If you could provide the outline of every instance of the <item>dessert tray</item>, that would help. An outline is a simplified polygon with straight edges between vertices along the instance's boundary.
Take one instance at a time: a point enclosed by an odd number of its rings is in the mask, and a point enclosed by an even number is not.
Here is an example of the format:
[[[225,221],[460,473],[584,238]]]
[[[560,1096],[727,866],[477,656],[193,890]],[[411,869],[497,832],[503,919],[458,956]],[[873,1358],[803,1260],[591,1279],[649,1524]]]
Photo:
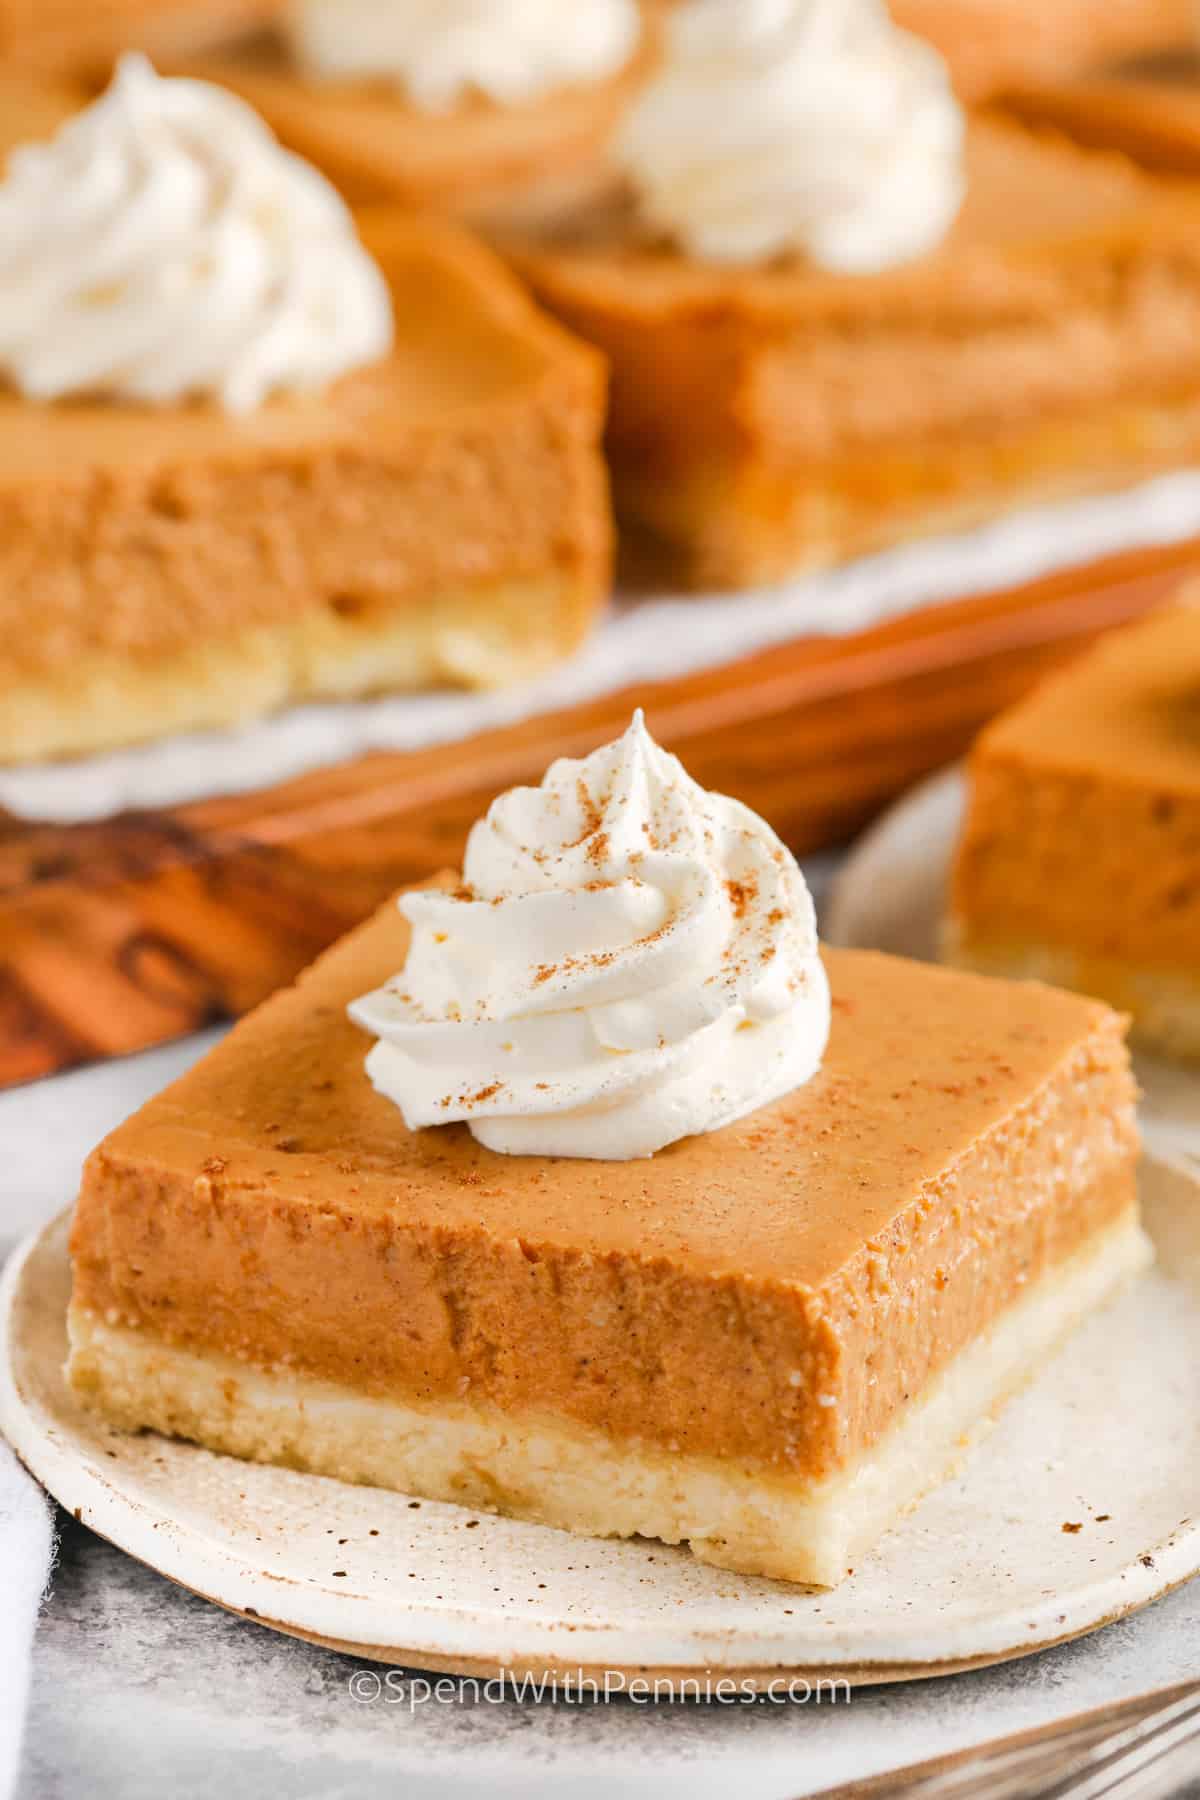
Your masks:
[[[713,1570],[660,1543],[591,1540],[446,1505],[227,1458],[150,1434],[123,1437],[81,1410],[64,1384],[68,1216],[57,1219],[10,1260],[0,1285],[0,1426],[30,1470],[74,1517],[174,1581],[256,1623],[377,1661],[484,1676],[618,1684],[636,1677],[729,1678],[764,1689],[772,1680],[837,1678],[858,1684],[941,1675],[1009,1659],[1069,1639],[1126,1615],[1200,1572],[1200,1417],[1195,1406],[1195,1372],[1200,1360],[1200,1181],[1181,1164],[1147,1160],[1143,1180],[1147,1225],[1159,1251],[1158,1265],[1075,1335],[1034,1386],[1013,1402],[958,1476],[930,1495],[836,1591],[812,1590]]]

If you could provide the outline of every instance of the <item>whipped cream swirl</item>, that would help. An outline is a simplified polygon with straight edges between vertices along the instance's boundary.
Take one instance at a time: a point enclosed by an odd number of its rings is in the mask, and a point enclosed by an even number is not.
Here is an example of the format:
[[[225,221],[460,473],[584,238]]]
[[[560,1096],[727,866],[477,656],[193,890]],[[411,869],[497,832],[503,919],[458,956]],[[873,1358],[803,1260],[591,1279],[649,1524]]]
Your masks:
[[[238,413],[255,408],[273,391],[315,388],[386,353],[392,340],[391,300],[384,279],[358,240],[349,213],[330,184],[311,167],[282,148],[250,108],[218,86],[194,80],[159,79],[143,57],[127,56],[107,93],[66,125],[51,142],[15,152],[0,190],[0,370],[23,394],[41,401],[85,393],[160,405],[205,396]]]
[[[351,1005],[351,1017],[380,1039],[367,1056],[367,1074],[415,1129],[463,1119],[482,1144],[499,1152],[622,1160],[651,1154],[681,1137],[722,1127],[807,1081],[819,1067],[830,1025],[830,1002],[810,896],[795,860],[761,818],[738,801],[707,792],[649,737],[639,713],[624,737],[582,761],[558,760],[537,789],[518,788],[499,798],[469,836],[462,892],[414,891],[400,901],[413,932],[406,966],[390,983]]]
[[[475,93],[506,107],[531,101],[564,86],[599,81],[619,70],[632,56],[641,35],[639,0],[510,0],[291,0],[290,27],[294,53],[303,65],[327,77],[378,77],[394,81],[418,107],[431,111],[446,110]]]
[[[939,244],[959,210],[964,189],[963,118],[943,63],[931,46],[893,27],[883,0],[683,0],[670,17],[665,64],[630,114],[619,139],[618,154],[639,195],[646,220],[699,258],[740,265],[795,252],[834,272],[867,274],[919,257]]]

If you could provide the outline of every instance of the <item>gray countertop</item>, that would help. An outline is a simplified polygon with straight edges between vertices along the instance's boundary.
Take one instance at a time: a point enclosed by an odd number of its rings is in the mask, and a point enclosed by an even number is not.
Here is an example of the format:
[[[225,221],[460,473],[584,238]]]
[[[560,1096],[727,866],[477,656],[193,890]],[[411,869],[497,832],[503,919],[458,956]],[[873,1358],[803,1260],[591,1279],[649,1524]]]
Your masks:
[[[611,1794],[669,1800],[735,1795],[741,1800],[780,1800],[1184,1679],[1200,1670],[1200,1583],[1191,1584],[1133,1618],[1076,1643],[991,1670],[926,1683],[861,1690],[849,1703],[809,1705],[531,1701],[495,1703],[466,1692],[446,1703],[354,1699],[350,1677],[374,1666],[297,1642],[225,1614],[136,1563],[70,1520],[65,1520],[59,1559],[37,1641],[20,1799],[171,1800],[255,1800],[267,1792],[291,1797],[468,1796],[519,1791],[525,1797],[569,1790],[576,1800]]]

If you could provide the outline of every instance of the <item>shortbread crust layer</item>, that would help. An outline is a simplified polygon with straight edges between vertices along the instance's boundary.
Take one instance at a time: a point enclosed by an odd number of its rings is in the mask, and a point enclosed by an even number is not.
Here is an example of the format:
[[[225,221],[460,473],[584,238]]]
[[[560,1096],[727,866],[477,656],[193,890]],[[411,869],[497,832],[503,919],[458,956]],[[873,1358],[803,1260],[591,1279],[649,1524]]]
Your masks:
[[[1042,1368],[1047,1357],[1076,1324],[1150,1261],[1152,1251],[1131,1208],[1031,1286],[903,1412],[878,1442],[845,1468],[817,1481],[611,1435],[546,1414],[513,1414],[466,1397],[422,1404],[378,1398],[282,1369],[266,1372],[224,1355],[177,1350],[150,1332],[113,1326],[76,1306],[70,1311],[70,1380],[78,1395],[124,1429],[152,1428],[232,1455],[475,1507],[595,1536],[640,1536],[687,1544],[698,1559],[730,1570],[825,1586],[835,1586],[890,1522],[959,1464],[1007,1398]]]

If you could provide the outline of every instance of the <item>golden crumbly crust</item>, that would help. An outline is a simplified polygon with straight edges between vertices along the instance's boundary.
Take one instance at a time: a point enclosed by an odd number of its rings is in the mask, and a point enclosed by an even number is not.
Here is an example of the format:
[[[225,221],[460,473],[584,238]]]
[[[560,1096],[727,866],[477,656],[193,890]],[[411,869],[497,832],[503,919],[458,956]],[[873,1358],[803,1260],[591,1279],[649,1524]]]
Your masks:
[[[521,676],[575,647],[600,608],[610,583],[611,527],[600,442],[605,384],[599,360],[540,315],[499,263],[448,226],[378,220],[367,235],[394,287],[398,340],[389,360],[346,377],[326,395],[271,402],[244,420],[201,406],[163,410],[75,402],[43,407],[0,395],[0,755],[10,759],[57,754],[261,711],[313,693],[348,694],[447,678],[486,683]]]
[[[808,1086],[724,1131],[681,1142],[648,1161],[621,1164],[494,1156],[459,1125],[413,1135],[362,1072],[367,1040],[346,1020],[345,1005],[403,965],[405,921],[388,908],[236,1029],[210,1057],[111,1136],[87,1162],[73,1237],[75,1305],[119,1326],[352,1387],[368,1396],[434,1403],[467,1395],[512,1413],[539,1407],[566,1421],[685,1453],[726,1457],[812,1479],[829,1475],[880,1437],[906,1402],[1010,1304],[1025,1282],[1063,1262],[1134,1202],[1133,1086],[1117,1015],[1039,987],[1006,987],[859,952],[829,952],[836,1026],[823,1070]]]

